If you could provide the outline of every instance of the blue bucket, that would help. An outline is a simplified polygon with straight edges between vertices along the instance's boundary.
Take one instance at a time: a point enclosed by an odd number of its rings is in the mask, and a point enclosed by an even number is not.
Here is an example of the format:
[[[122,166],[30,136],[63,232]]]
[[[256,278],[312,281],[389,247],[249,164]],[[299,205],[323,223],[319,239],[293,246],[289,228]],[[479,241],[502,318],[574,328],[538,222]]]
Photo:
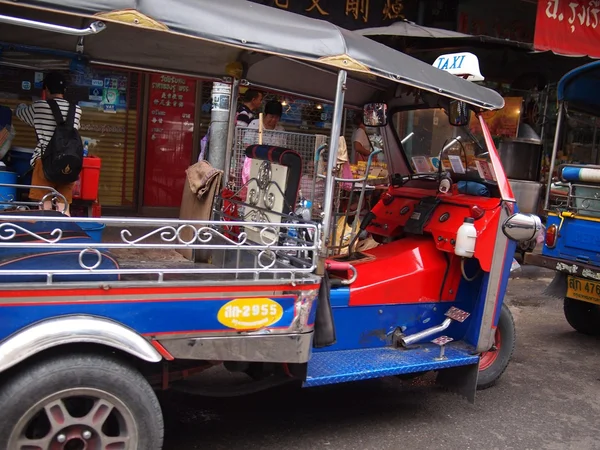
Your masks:
[[[16,201],[17,189],[13,187],[0,186],[0,202],[12,202]],[[17,175],[15,172],[3,171],[0,170],[0,184],[17,184]],[[11,207],[11,205],[4,203],[0,203],[0,209],[6,209]]]
[[[18,184],[29,185],[31,184],[31,174],[30,170],[31,168],[30,161],[33,155],[34,149],[17,147],[13,147],[8,151],[7,156],[6,163],[9,168],[18,175]]]
[[[105,224],[94,222],[85,222],[83,223],[77,223],[80,228],[90,236],[94,241],[99,243],[102,242],[102,233],[106,226]]]

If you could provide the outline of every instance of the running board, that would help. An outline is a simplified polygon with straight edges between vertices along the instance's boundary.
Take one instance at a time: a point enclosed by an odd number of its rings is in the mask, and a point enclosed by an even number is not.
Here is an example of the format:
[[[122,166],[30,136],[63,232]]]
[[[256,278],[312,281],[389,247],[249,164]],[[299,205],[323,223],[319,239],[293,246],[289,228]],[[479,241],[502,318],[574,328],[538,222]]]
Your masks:
[[[458,342],[446,346],[444,357],[440,358],[440,347],[432,343],[425,343],[417,348],[408,350],[389,347],[351,350],[314,352],[308,364],[308,371],[304,387],[310,387],[376,378],[419,372],[438,371],[454,367],[471,366],[477,367],[479,362],[479,355],[473,355],[471,349]]]

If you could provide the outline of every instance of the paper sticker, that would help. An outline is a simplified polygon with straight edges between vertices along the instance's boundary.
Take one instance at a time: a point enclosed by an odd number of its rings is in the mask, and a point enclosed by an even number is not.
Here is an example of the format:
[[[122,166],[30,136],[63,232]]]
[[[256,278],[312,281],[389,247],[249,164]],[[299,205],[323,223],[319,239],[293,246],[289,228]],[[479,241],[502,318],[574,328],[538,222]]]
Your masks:
[[[422,156],[416,156],[411,158],[415,167],[416,172],[419,173],[428,173],[432,172],[432,168],[429,163],[426,157]]]
[[[450,162],[453,172],[459,174],[464,174],[465,170],[461,157],[456,155],[448,155],[448,158]]]
[[[100,87],[100,88],[104,87],[104,81],[102,80],[97,79],[93,79],[91,83],[92,86],[95,87]]]
[[[475,162],[478,173],[481,178],[487,181],[496,181],[496,180],[493,169],[492,168],[487,161],[476,160]]]
[[[103,98],[103,89],[98,87],[94,87],[96,88],[90,88],[89,91],[89,95],[88,99],[92,101],[102,102]]]
[[[283,317],[283,309],[280,304],[268,298],[243,298],[239,299],[233,299],[220,308],[217,317],[218,321],[225,326],[237,330],[251,330],[268,327],[277,323]]]
[[[429,160],[431,164],[435,170],[438,170],[440,166],[440,159],[437,157],[430,157]]]
[[[34,77],[34,86],[36,89],[40,89],[44,87],[43,86],[44,74],[41,72],[35,72]]]
[[[28,91],[31,90],[31,82],[29,81],[22,81],[22,90]]]

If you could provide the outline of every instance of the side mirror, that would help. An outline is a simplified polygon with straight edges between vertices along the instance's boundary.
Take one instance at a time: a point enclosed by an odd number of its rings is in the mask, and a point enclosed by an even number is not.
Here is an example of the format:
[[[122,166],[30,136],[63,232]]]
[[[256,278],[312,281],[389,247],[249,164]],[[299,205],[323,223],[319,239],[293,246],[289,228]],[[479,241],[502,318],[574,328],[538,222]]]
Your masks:
[[[449,103],[448,111],[449,123],[453,126],[464,126],[468,125],[470,118],[470,111],[466,103],[461,101],[453,100]]]
[[[526,241],[530,241],[536,238],[542,227],[540,218],[538,216],[531,214],[516,213],[509,217],[502,226],[502,230],[506,237],[517,242]]]
[[[387,125],[387,104],[383,103],[370,103],[364,105],[363,110],[363,123],[368,127],[382,127]]]

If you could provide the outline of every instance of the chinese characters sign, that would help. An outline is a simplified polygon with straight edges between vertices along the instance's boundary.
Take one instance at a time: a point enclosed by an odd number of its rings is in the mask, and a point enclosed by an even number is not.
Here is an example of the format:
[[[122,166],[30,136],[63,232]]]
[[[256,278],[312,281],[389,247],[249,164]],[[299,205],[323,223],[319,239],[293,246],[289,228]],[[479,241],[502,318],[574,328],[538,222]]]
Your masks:
[[[190,164],[192,152],[195,112],[196,80],[184,77],[154,74],[150,78],[150,88],[149,107],[146,138],[146,162],[144,192],[144,206],[167,207],[176,207],[180,205],[183,187],[186,176],[185,171]]]
[[[415,21],[417,14],[418,0],[249,0],[254,2],[315,18],[326,20],[339,26],[350,30],[371,27],[387,26],[396,21],[406,19]]]
[[[560,54],[596,57],[600,57],[600,0],[540,0],[538,4],[534,45],[537,50],[551,50]]]

